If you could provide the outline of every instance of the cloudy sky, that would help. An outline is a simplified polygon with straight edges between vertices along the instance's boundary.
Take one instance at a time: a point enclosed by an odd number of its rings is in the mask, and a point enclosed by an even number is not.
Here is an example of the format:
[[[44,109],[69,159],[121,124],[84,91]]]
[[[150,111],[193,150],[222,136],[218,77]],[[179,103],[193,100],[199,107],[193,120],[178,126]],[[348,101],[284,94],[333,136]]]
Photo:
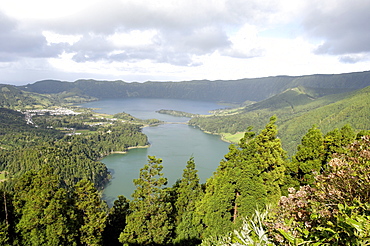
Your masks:
[[[328,74],[370,70],[370,0],[174,0],[0,0],[0,83],[21,85],[45,79],[54,79],[72,81],[82,78],[133,81],[176,81],[200,79],[208,80],[250,78],[280,75],[303,75],[319,73]]]

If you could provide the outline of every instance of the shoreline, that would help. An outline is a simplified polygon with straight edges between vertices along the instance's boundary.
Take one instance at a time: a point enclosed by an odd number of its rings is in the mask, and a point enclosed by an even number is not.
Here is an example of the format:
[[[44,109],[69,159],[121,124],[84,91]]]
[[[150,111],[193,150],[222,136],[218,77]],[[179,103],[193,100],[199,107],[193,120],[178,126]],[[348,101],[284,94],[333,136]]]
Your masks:
[[[220,133],[214,133],[204,130],[200,129],[202,128],[197,127],[198,129],[207,134],[213,135],[220,136],[220,139],[225,142],[231,144],[236,144],[235,142],[228,140],[224,137],[224,134]]]
[[[110,154],[108,155],[113,154],[127,154],[129,150],[133,149],[148,148],[150,147],[150,144],[142,146],[135,146],[129,147],[128,146],[127,151],[114,151],[110,152]]]

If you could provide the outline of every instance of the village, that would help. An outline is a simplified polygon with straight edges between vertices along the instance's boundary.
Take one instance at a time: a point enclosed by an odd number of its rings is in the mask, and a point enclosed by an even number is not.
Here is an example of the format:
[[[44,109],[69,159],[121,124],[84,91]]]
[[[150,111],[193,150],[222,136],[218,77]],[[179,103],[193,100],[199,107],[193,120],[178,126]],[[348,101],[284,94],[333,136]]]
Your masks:
[[[81,114],[70,109],[64,108],[57,108],[55,109],[34,109],[30,110],[20,111],[21,112],[25,115],[25,119],[27,124],[35,125],[33,121],[32,120],[32,116],[39,115],[76,115]]]

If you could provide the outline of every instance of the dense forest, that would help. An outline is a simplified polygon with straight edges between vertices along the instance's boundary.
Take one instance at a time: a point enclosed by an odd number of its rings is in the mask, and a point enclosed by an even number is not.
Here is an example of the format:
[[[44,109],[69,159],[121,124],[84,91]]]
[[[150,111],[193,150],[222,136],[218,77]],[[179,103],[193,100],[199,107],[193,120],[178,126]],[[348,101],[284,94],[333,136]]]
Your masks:
[[[370,175],[370,124],[369,114],[370,72],[337,75],[285,76],[229,81],[204,81],[127,83],[120,81],[104,81],[82,80],[74,82],[42,81],[20,87],[0,84],[0,245],[203,245],[368,245],[370,241]],[[110,173],[99,159],[114,152],[125,152],[128,148],[148,145],[148,140],[141,130],[143,126],[163,123],[155,119],[145,120],[138,119],[124,112],[113,115],[98,114],[86,109],[70,106],[75,103],[106,98],[122,98],[126,97],[148,97],[173,98],[238,103],[237,107],[215,111],[212,115],[204,116],[166,109],[162,113],[193,116],[189,123],[209,132],[237,136],[212,176],[204,183],[200,183],[194,157],[185,162],[182,176],[173,184],[168,184],[162,172],[162,160],[154,156],[148,156],[148,160],[133,181],[136,188],[130,198],[119,196],[111,208],[101,198],[101,191],[110,179]],[[64,105],[76,111],[70,113],[53,114]]]
[[[1,170],[5,173],[8,180],[6,184],[13,182],[13,178],[19,177],[29,170],[39,170],[46,164],[53,169],[54,174],[58,175],[63,187],[70,187],[77,183],[79,180],[86,179],[92,182],[98,188],[103,188],[109,178],[109,174],[105,165],[97,160],[102,157],[116,151],[125,152],[129,147],[144,146],[148,144],[147,138],[141,131],[140,125],[121,122],[117,121],[113,122],[108,119],[92,119],[91,114],[82,114],[75,116],[34,116],[33,121],[39,125],[26,124],[25,115],[19,112],[8,109],[0,108],[0,124],[1,128],[0,133],[0,164]],[[69,133],[70,131],[74,132],[77,130],[84,130],[84,134]],[[84,124],[84,120],[88,120],[91,126]],[[65,129],[70,130],[65,133]]]
[[[301,88],[294,88],[257,103],[228,111],[204,117],[193,117],[188,124],[196,126],[208,132],[224,135],[225,133],[234,134],[241,136],[248,126],[254,126],[259,130],[263,128],[264,121],[268,120],[271,115],[275,114],[279,117],[280,135],[284,147],[288,152],[290,156],[295,153],[295,147],[305,133],[312,125],[317,124],[323,132],[327,132],[335,128],[340,128],[349,123],[355,130],[363,130],[370,129],[370,109],[368,106],[370,103],[370,85],[368,87],[354,91],[345,93],[329,95],[316,98],[308,91]]]
[[[177,182],[171,186],[165,186],[167,181],[162,172],[162,160],[152,156],[148,156],[148,163],[140,170],[139,177],[133,181],[136,187],[130,200],[120,195],[110,209],[99,196],[99,180],[89,175],[106,176],[106,169],[93,159],[102,154],[100,141],[110,142],[100,132],[100,140],[82,135],[54,138],[44,129],[25,125],[22,133],[33,130],[45,133],[43,138],[49,140],[35,143],[34,148],[11,146],[2,149],[1,164],[5,174],[1,187],[0,223],[1,227],[0,238],[2,245],[297,245],[308,244],[359,245],[367,242],[370,233],[369,200],[370,131],[355,132],[349,125],[324,133],[316,126],[312,126],[302,139],[294,156],[289,160],[278,136],[277,119],[274,115],[258,134],[250,127],[238,144],[231,144],[228,152],[213,175],[202,185],[197,175],[196,160],[190,158]],[[3,125],[20,117],[20,113],[5,109],[2,112]],[[2,132],[3,137],[15,133],[9,129]],[[112,131],[116,128],[112,126],[104,130]],[[30,140],[38,134],[30,135]],[[117,136],[111,137],[119,142]]]

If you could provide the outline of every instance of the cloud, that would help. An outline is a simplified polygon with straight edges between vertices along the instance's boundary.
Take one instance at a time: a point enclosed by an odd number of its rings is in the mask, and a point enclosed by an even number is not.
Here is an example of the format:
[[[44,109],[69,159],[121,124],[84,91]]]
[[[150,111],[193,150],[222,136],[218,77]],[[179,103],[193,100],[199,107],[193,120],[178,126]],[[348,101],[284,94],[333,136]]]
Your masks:
[[[45,38],[40,31],[36,30],[28,29],[20,26],[20,24],[15,20],[0,12],[0,61],[3,62],[14,61],[24,57],[33,58],[39,58],[56,57],[64,49],[63,44],[49,45]]]
[[[354,54],[344,55],[339,57],[339,61],[343,63],[354,64],[359,62],[368,61],[370,59],[370,55],[369,54],[365,54],[361,53],[363,54]]]
[[[163,62],[175,65],[189,66],[190,64],[194,64],[192,60],[192,55],[203,55],[208,54],[220,49],[228,48],[231,44],[226,33],[221,29],[211,26],[206,26],[185,31],[183,30],[161,30],[163,29],[141,31],[137,30],[125,32],[117,32],[112,35],[108,36],[101,34],[88,33],[84,35],[75,43],[71,44],[67,52],[74,52],[73,60],[77,62],[81,62],[101,60],[114,61],[128,61],[142,59],[148,59],[154,62]],[[138,37],[132,36],[133,32]]]
[[[315,1],[307,5],[307,13],[303,21],[303,25],[309,37],[322,40],[322,42],[317,48],[315,52],[318,54],[329,54],[333,55],[352,54],[364,52],[370,52],[370,34],[369,30],[370,16],[368,12],[370,8],[370,1],[362,0],[355,0],[351,1],[341,0],[329,0],[327,1]]]
[[[211,0],[207,1],[191,0],[182,0],[172,1],[154,0],[149,2],[145,0],[111,0],[108,2],[102,0],[88,6],[81,11],[60,19],[55,19],[42,24],[46,27],[63,33],[72,34],[77,34],[93,32],[97,34],[112,34],[118,31],[152,29],[172,31],[175,30],[181,30],[185,32],[207,26],[216,26],[221,29],[227,26],[239,25],[246,22],[264,23],[270,18],[268,14],[276,12],[277,5],[276,1],[268,0],[255,0],[251,1],[235,0]]]
[[[246,59],[263,56],[265,52],[265,48],[260,45],[261,40],[258,36],[258,32],[257,27],[249,24],[245,24],[244,26],[239,29],[236,33],[229,38],[231,43],[230,47],[224,48],[226,49],[221,50],[221,55],[228,56],[236,58],[243,58],[241,59],[248,58]]]
[[[73,61],[81,62],[104,60],[109,62],[118,61],[136,61],[141,59],[181,66],[190,66],[201,64],[195,61],[193,57],[211,54],[218,51],[228,56],[247,58],[261,55],[261,49],[254,47],[247,48],[248,52],[243,49],[233,47],[233,44],[228,33],[230,29],[237,29],[247,21],[253,23],[261,24],[269,21],[269,14],[276,12],[276,1],[264,0],[260,1],[223,0],[200,1],[196,0],[162,1],[128,0],[124,1],[118,0],[113,0],[108,2],[102,1],[87,6],[84,11],[76,13],[66,18],[43,22],[38,24],[49,31],[65,35],[81,35],[80,40],[72,45],[66,52],[74,52]],[[149,34],[151,35],[144,37],[144,42],[139,41],[135,43],[124,41],[134,35]]]
[[[45,0],[4,0],[0,7],[0,64],[1,74],[9,76],[21,74],[23,76],[40,74],[40,80],[52,73],[61,76],[58,70],[68,74],[113,78],[125,77],[157,80],[174,78],[180,80],[187,78],[200,79],[238,78],[256,76],[270,76],[278,74],[299,74],[359,71],[368,69],[370,60],[370,33],[367,26],[370,21],[370,1],[364,0],[277,0],[110,0],[66,0],[57,2]]]

